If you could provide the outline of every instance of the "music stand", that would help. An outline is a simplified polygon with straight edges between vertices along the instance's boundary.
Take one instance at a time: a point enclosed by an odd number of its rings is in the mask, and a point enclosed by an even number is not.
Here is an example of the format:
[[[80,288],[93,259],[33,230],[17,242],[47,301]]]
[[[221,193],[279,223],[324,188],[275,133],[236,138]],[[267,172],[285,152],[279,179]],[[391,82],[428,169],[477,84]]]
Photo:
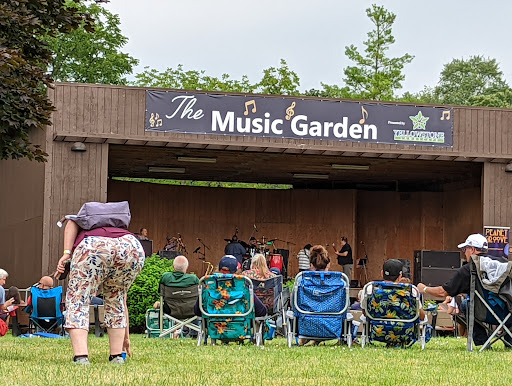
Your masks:
[[[365,284],[369,282],[368,281],[367,268],[366,268],[368,261],[368,257],[364,242],[362,241],[361,240],[362,247],[363,245],[364,254],[364,258],[360,259],[359,260],[357,266],[358,267],[362,267],[363,269],[364,274]]]

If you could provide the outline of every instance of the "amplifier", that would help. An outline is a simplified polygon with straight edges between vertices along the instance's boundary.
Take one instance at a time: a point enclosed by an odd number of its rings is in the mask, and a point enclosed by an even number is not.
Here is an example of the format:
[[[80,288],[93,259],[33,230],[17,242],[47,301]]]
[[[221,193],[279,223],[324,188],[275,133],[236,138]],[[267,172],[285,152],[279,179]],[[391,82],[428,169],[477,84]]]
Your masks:
[[[416,250],[414,253],[414,283],[417,284],[420,282],[430,286],[438,286],[447,282],[461,266],[461,255],[459,251],[443,251],[421,250]]]

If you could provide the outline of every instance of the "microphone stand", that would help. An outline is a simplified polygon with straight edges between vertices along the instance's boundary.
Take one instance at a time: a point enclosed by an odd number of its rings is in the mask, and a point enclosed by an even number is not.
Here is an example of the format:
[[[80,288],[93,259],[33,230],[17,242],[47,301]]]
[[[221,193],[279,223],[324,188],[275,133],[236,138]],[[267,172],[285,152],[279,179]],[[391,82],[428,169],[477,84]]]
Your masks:
[[[360,242],[363,247],[364,254],[364,258],[359,260],[359,264],[358,265],[362,266],[364,274],[365,281],[365,285],[368,281],[367,270],[366,266],[368,261],[368,257],[365,245],[366,244],[362,241]]]
[[[199,238],[196,239],[202,244],[203,248],[203,252],[202,253],[199,249],[198,253],[202,256],[197,259],[202,260],[203,260],[203,264],[206,264],[206,250],[210,250],[210,248]],[[206,268],[205,273],[206,275],[206,271],[208,268],[207,266]]]

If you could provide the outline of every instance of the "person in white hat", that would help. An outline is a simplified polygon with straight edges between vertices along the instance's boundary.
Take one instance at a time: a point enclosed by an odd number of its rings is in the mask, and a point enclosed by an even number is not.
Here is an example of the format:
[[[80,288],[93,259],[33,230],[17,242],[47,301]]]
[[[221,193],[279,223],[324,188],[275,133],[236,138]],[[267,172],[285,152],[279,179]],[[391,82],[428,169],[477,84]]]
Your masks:
[[[429,294],[435,297],[440,297],[444,298],[448,295],[454,297],[460,294],[470,294],[470,265],[466,264],[457,270],[454,276],[447,282],[441,286],[429,287],[422,283],[417,284],[419,291],[425,294]],[[488,251],[488,243],[486,238],[480,234],[470,234],[464,243],[457,245],[464,255],[466,261],[469,263],[472,255],[478,255],[485,256]],[[475,323],[473,338],[476,345],[482,345],[487,339],[487,334],[483,328]],[[463,312],[466,305],[463,302],[461,309]],[[494,259],[501,259],[499,258],[491,257]]]

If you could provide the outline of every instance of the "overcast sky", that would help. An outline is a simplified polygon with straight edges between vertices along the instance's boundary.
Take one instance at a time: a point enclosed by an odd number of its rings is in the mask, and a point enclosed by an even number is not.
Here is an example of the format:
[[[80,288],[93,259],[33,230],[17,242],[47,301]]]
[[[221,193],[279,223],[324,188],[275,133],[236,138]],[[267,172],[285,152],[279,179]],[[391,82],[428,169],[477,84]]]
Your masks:
[[[320,82],[342,85],[343,68],[353,64],[344,56],[345,46],[353,44],[362,49],[366,35],[373,27],[364,10],[375,3],[398,15],[392,30],[397,41],[389,52],[389,56],[400,56],[407,53],[415,56],[413,62],[405,67],[406,78],[402,91],[418,92],[424,85],[433,86],[437,83],[442,66],[452,59],[480,55],[497,59],[508,83],[512,83],[512,54],[510,41],[512,20],[512,1],[478,0],[379,1],[355,0],[256,0],[251,2],[238,0],[188,0],[184,1],[156,0],[110,0],[105,8],[120,15],[123,34],[130,39],[124,50],[141,61],[135,72],[141,72],[146,65],[160,71],[183,64],[187,70],[206,70],[207,74],[217,76],[226,73],[238,80],[245,73],[253,83],[261,79],[263,69],[273,66],[277,67],[282,57],[300,77],[301,90],[321,87]]]

